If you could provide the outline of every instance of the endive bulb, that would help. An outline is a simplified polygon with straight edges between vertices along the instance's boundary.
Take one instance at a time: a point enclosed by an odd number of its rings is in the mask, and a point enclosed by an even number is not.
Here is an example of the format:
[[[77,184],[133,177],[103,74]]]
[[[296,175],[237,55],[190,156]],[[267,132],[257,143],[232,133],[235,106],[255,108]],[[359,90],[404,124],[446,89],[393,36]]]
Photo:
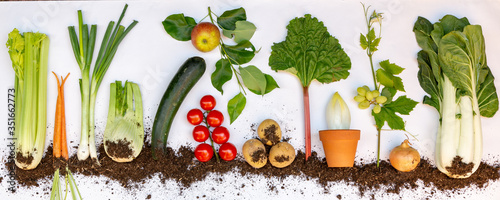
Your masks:
[[[337,91],[333,96],[329,103],[328,102],[326,113],[326,117],[328,129],[349,129],[351,120],[350,117],[350,113],[347,105],[340,95],[339,95]]]

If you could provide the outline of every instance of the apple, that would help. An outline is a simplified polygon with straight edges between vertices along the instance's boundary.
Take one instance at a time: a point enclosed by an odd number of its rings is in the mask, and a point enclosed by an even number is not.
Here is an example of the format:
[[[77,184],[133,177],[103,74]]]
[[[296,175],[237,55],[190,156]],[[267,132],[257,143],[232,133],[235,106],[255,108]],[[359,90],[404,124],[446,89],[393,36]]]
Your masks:
[[[197,49],[202,52],[208,52],[214,49],[219,45],[220,37],[220,32],[217,26],[209,22],[201,22],[194,27],[191,33],[191,39],[193,46]]]

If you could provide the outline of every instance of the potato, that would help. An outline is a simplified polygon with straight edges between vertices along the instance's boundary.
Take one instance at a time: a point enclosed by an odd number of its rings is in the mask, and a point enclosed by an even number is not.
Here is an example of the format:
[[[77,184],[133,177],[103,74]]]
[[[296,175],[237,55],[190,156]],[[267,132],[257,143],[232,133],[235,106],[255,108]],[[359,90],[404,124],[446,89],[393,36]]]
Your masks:
[[[248,164],[255,168],[260,168],[264,166],[267,162],[266,150],[264,145],[260,140],[256,139],[250,139],[244,143],[242,150],[243,155]]]
[[[272,147],[269,154],[269,159],[272,166],[279,168],[283,168],[289,166],[294,160],[296,155],[295,154],[295,150],[293,146],[286,142],[280,142]]]
[[[277,122],[271,119],[267,119],[260,123],[257,132],[258,130],[258,135],[264,144],[271,146],[277,144],[281,139],[282,135],[280,127]]]

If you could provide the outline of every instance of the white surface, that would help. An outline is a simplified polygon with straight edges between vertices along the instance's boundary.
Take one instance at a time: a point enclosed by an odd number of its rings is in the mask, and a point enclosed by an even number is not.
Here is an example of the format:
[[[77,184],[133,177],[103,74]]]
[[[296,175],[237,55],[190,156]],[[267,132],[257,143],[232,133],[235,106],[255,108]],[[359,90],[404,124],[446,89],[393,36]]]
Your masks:
[[[122,43],[104,79],[97,98],[96,113],[96,134],[102,139],[109,97],[109,84],[115,80],[127,80],[139,83],[142,91],[146,127],[151,127],[159,100],[179,66],[188,58],[195,55],[202,56],[207,61],[207,71],[185,99],[172,126],[168,145],[175,148],[188,144],[193,146],[197,144],[191,137],[192,126],[183,118],[188,110],[198,106],[199,99],[206,94],[213,94],[218,102],[216,109],[222,110],[227,119],[226,105],[228,100],[239,92],[234,78],[225,85],[223,96],[211,86],[210,77],[220,56],[219,52],[200,53],[188,42],[176,41],[163,30],[161,21],[171,14],[181,13],[199,20],[206,16],[209,5],[216,14],[221,14],[226,10],[242,7],[246,9],[247,19],[257,25],[257,31],[251,41],[260,51],[250,63],[275,78],[280,87],[264,97],[248,93],[246,108],[237,121],[230,126],[228,120],[223,123],[231,132],[230,141],[240,150],[245,140],[254,137],[251,126],[267,118],[275,119],[281,124],[285,137],[291,137],[290,143],[297,149],[304,150],[304,135],[302,91],[297,78],[285,72],[273,72],[267,64],[273,42],[284,41],[286,34],[286,26],[291,19],[309,13],[323,22],[331,34],[340,40],[342,46],[351,58],[352,68],[348,79],[326,85],[313,82],[310,87],[312,142],[312,148],[320,156],[324,156],[317,132],[326,128],[324,109],[331,96],[338,90],[351,109],[352,128],[361,130],[362,135],[358,147],[356,161],[371,162],[376,159],[376,132],[373,119],[367,110],[359,110],[352,99],[358,86],[372,84],[368,58],[359,46],[359,33],[366,32],[362,7],[358,1],[294,1],[278,0],[270,2],[262,0],[249,1],[235,0],[206,1],[186,0],[184,1],[130,2],[123,24],[128,25],[134,19],[140,21]],[[70,146],[78,144],[80,128],[80,95],[78,87],[79,70],[70,45],[67,26],[77,25],[77,9],[83,10],[85,23],[98,25],[98,44],[100,44],[105,27],[110,20],[117,20],[124,2],[1,2],[0,7],[0,43],[4,44],[10,31],[15,27],[23,31],[38,31],[48,34],[51,40],[49,64],[49,70],[62,74],[71,72],[65,91],[68,138],[73,141]],[[403,2],[396,0],[364,2],[385,14],[381,44],[374,58],[375,62],[388,59],[407,69],[401,74],[409,97],[420,102],[425,94],[418,84],[416,54],[419,50],[412,29],[418,15],[435,22],[447,13],[461,17],[466,16],[471,23],[482,25],[486,44],[489,65],[494,75],[500,77],[500,36],[500,28],[496,19],[500,17],[500,3],[496,1],[433,1]],[[158,176],[150,180],[138,190],[126,190],[113,181],[105,186],[106,178],[75,176],[85,199],[145,199],[148,194],[152,194],[153,199],[196,199],[256,199],[260,198],[317,199],[333,199],[340,193],[343,199],[360,199],[357,189],[345,183],[333,183],[328,194],[312,180],[308,181],[300,177],[289,177],[283,180],[267,179],[255,176],[242,178],[230,173],[222,176],[223,182],[218,181],[219,175],[213,175],[186,190],[180,191],[174,180],[160,185]],[[419,104],[410,115],[404,118],[407,123],[407,130],[416,135],[419,140],[413,142],[423,157],[433,159],[435,135],[438,123],[437,112],[430,106]],[[372,191],[375,199],[450,199],[500,199],[500,181],[495,181],[484,189],[464,189],[456,194],[443,193],[431,188],[421,187],[415,190],[404,190],[399,196],[378,191]],[[500,114],[490,119],[482,118],[484,145],[483,160],[489,163],[499,163],[500,148],[497,131]],[[47,199],[51,181],[46,181],[38,188],[19,188],[15,195],[7,192],[7,170],[1,165],[0,176],[5,178],[1,183],[0,196],[4,199]],[[13,88],[14,76],[7,49],[0,50],[0,110],[6,111],[8,88]],[[48,124],[46,146],[50,143],[52,137],[56,94],[56,81],[51,75],[48,79]],[[387,159],[390,150],[407,137],[400,131],[384,131],[382,137],[381,158]],[[0,154],[3,162],[7,159],[6,112],[0,113],[0,129],[4,133],[0,138]],[[276,191],[268,191],[268,184],[276,184]],[[500,88],[500,81],[497,77],[494,84]],[[362,198],[370,198],[371,191]],[[71,148],[70,153],[75,153],[76,149]]]

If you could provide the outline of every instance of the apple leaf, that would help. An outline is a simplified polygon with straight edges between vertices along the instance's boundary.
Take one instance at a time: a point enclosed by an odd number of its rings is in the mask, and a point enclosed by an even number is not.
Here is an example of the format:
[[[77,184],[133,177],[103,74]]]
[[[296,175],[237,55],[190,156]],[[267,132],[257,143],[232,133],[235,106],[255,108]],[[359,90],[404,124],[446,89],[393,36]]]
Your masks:
[[[231,124],[236,120],[243,110],[246,104],[246,99],[244,95],[241,92],[235,96],[230,100],[229,101],[227,107],[228,113],[230,117],[230,122]]]
[[[167,33],[175,39],[181,41],[189,41],[191,38],[191,33],[193,29],[197,24],[195,20],[191,17],[187,17],[182,14],[175,14],[168,16],[162,23],[164,28]]]
[[[256,67],[252,65],[245,67],[239,67],[239,71],[243,81],[244,85],[252,92],[258,95],[262,95],[265,93],[266,89],[266,78],[264,74],[261,70]]]
[[[221,54],[223,55],[227,55],[228,60],[232,63],[230,64],[235,64],[239,65],[244,64],[250,62],[255,55],[255,48],[250,41],[243,41],[238,43],[238,44],[233,46],[224,44],[221,45]]]
[[[276,82],[272,76],[268,74],[264,74],[266,78],[266,89],[264,94],[266,94],[270,92],[276,88],[279,88],[278,84]]]
[[[227,30],[235,30],[237,21],[246,21],[246,13],[244,9],[244,8],[241,7],[236,9],[226,11],[221,15],[218,17],[217,18],[217,24],[218,24],[220,28]]]
[[[238,43],[242,41],[249,40],[251,39],[256,29],[256,27],[253,23],[246,21],[237,21],[236,24],[236,28],[233,30],[229,30],[223,29],[223,35],[229,38],[233,38],[234,35],[234,40],[237,44]]]
[[[212,73],[211,78],[212,85],[219,91],[223,94],[223,91],[222,86],[228,81],[232,78],[232,71],[231,66],[228,60],[226,59],[221,59],[215,64],[216,68],[214,72]]]

